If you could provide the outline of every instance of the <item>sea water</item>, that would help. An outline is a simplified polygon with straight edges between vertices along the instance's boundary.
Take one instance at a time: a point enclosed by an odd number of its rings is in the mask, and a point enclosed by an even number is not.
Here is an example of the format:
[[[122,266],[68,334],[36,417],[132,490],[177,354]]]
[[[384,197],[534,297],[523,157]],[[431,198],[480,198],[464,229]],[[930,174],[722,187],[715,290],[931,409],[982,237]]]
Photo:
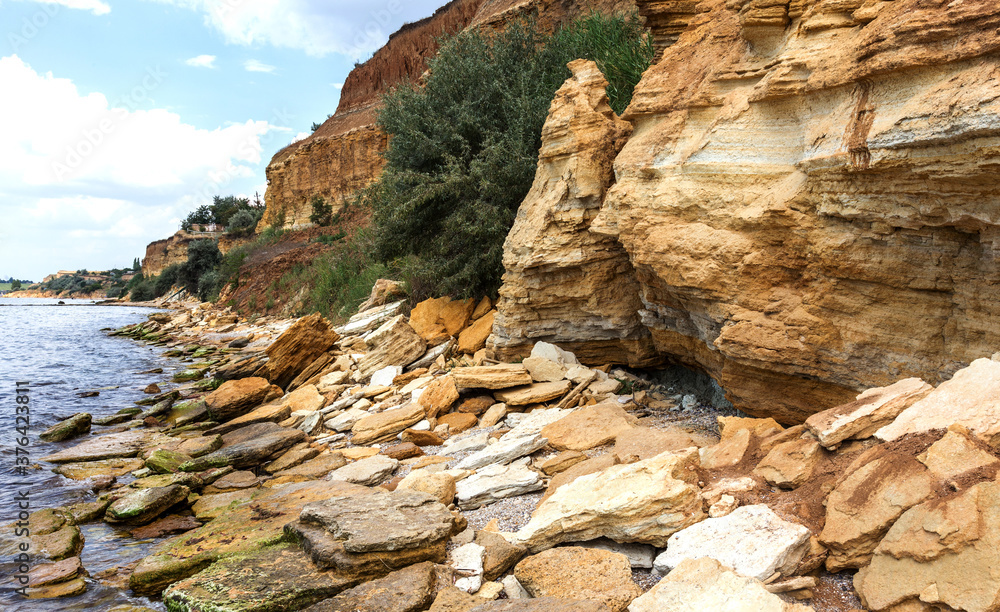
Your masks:
[[[51,472],[52,465],[39,461],[42,456],[73,446],[85,437],[60,443],[43,443],[37,435],[61,419],[84,411],[96,418],[111,415],[147,396],[141,390],[154,381],[167,391],[171,386],[162,384],[179,365],[161,356],[162,349],[107,335],[107,330],[144,321],[155,310],[134,307],[98,305],[91,301],[0,298],[0,502],[0,526],[15,522],[26,491],[31,511],[97,499],[86,481],[74,481]],[[26,600],[16,593],[18,565],[9,541],[0,544],[0,609],[9,612],[36,612],[82,610],[100,612],[125,604],[140,605],[163,611],[162,605],[101,584],[92,578],[87,578],[88,590],[83,596],[49,600]],[[118,567],[126,567],[149,554],[155,542],[133,540],[125,530],[102,523],[80,526],[86,540],[80,560],[91,575]],[[27,383],[30,412],[26,441],[23,421],[17,421],[17,383]],[[28,456],[28,468],[22,472],[17,469],[17,458]],[[138,374],[161,367],[165,374]],[[86,391],[98,391],[97,397],[79,397]],[[92,433],[99,433],[102,428],[95,425]],[[32,558],[31,565],[45,562]]]

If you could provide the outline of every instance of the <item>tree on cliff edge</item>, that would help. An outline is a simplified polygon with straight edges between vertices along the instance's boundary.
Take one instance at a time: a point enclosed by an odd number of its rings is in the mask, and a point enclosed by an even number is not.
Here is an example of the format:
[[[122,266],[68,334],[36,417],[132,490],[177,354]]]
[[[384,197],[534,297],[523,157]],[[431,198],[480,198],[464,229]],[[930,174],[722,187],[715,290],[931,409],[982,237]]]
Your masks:
[[[593,15],[577,21],[548,38],[532,23],[516,22],[498,35],[467,31],[443,42],[440,52],[430,63],[430,73],[423,87],[402,86],[385,95],[378,125],[391,136],[383,177],[367,194],[374,207],[376,257],[387,262],[408,258],[418,262],[410,272],[429,293],[471,296],[496,292],[501,281],[503,244],[517,210],[533,181],[541,140],[541,131],[554,93],[571,74],[565,64],[579,58],[595,60],[611,82],[612,108],[623,111],[639,78],[654,56],[650,39],[636,17]]]

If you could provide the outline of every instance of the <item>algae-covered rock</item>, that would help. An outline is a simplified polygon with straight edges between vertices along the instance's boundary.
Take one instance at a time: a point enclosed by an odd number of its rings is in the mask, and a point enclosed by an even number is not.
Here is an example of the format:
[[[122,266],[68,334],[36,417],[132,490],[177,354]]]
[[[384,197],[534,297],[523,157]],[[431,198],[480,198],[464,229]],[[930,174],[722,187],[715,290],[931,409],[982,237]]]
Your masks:
[[[162,474],[175,473],[179,471],[179,466],[184,463],[191,460],[191,457],[185,454],[165,449],[157,449],[145,460],[145,466],[157,473]]]
[[[232,466],[238,469],[254,466],[261,465],[283,451],[301,442],[306,438],[306,434],[300,430],[291,430],[281,429],[255,438],[225,446],[218,450],[184,463],[179,466],[180,471],[191,472],[197,472],[212,468]]]
[[[176,483],[165,487],[157,487],[138,490],[123,497],[112,504],[108,509],[106,515],[106,521],[113,523],[144,524],[151,522],[172,506],[187,499],[191,490],[187,487]]]
[[[189,578],[170,586],[164,593],[164,602],[171,612],[267,612],[283,610],[300,610],[340,592],[360,582],[360,578],[329,571],[320,571],[309,562],[308,556],[295,545],[283,544],[256,552],[219,561]]]
[[[52,442],[60,442],[86,434],[91,430],[92,418],[90,414],[84,413],[79,413],[54,425],[43,432],[39,436],[43,441]]]
[[[129,587],[139,595],[157,595],[172,583],[188,578],[215,561],[232,555],[249,553],[280,542],[284,536],[283,528],[289,522],[295,519],[305,504],[341,495],[367,494],[369,489],[355,485],[322,481],[310,481],[259,492],[249,501],[227,506],[216,518],[197,529],[165,541],[143,559],[130,576]]]
[[[172,378],[173,382],[185,382],[199,380],[205,376],[205,370],[197,369],[186,369],[174,374]]]

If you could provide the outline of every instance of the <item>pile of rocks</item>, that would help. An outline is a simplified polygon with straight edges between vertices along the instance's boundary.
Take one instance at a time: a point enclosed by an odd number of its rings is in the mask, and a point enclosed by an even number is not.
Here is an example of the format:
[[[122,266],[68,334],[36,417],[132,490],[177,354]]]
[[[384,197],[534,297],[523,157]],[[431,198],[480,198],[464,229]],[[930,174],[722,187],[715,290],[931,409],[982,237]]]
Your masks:
[[[100,519],[130,529],[136,537],[169,537],[130,571],[129,586],[137,595],[162,596],[172,610],[545,610],[807,610],[810,598],[823,610],[819,573],[852,571],[859,598],[869,610],[991,610],[1000,588],[990,569],[1000,544],[997,518],[1000,362],[980,359],[936,389],[916,379],[865,392],[856,401],[815,415],[802,425],[786,428],[771,419],[719,417],[719,436],[684,428],[651,414],[633,395],[619,395],[625,374],[582,365],[572,353],[542,342],[520,364],[497,363],[483,347],[491,304],[445,300],[422,302],[406,317],[401,303],[373,305],[336,330],[317,314],[291,322],[224,323],[225,332],[213,331],[206,308],[153,316],[149,322],[117,333],[166,345],[185,360],[194,380],[144,401],[84,442],[43,458],[68,478],[92,479],[106,490],[97,502],[35,513],[32,551],[54,562],[38,568],[33,594],[48,597],[78,594],[85,585],[78,556],[83,543],[78,524]],[[633,571],[663,577],[649,591],[634,582]],[[501,516],[510,504],[520,505],[524,521]]]

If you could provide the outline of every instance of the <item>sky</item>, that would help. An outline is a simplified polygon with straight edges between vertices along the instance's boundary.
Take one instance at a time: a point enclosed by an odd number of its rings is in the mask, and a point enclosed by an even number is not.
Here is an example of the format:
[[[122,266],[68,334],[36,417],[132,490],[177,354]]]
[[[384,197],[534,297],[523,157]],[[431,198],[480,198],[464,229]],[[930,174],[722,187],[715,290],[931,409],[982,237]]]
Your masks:
[[[336,110],[342,85],[355,62],[367,60],[402,24],[426,17],[447,0],[0,0],[0,276],[36,281],[57,270],[101,270],[131,266],[134,258],[144,256],[146,244],[173,234],[187,214],[216,195],[264,196],[266,164],[278,150],[308,135],[311,126]]]

